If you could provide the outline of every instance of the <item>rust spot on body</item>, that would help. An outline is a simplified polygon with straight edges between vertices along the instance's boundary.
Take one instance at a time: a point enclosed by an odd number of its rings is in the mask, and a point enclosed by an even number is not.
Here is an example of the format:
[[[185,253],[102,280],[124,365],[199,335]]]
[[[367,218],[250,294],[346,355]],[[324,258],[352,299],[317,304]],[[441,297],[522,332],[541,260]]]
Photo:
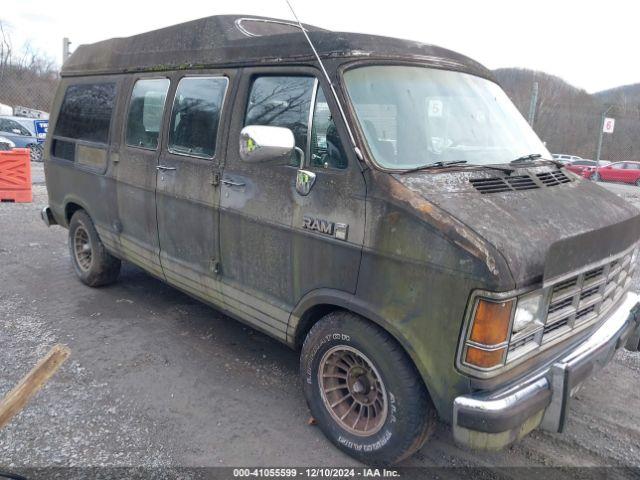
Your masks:
[[[464,224],[411,189],[392,177],[388,176],[389,180],[389,190],[393,198],[411,206],[413,210],[420,213],[422,219],[433,225],[436,229],[440,230],[454,243],[475,257],[481,260],[494,275],[499,275],[495,259],[491,254],[487,245],[483,238]]]

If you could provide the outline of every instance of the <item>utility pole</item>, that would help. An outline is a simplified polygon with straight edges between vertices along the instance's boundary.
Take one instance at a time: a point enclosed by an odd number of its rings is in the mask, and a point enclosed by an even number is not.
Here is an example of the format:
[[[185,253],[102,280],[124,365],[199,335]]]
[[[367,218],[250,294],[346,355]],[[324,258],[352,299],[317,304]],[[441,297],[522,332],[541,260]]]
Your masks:
[[[71,43],[68,37],[63,37],[63,42],[62,63],[63,63],[69,58],[70,54],[70,45]]]
[[[599,131],[599,135],[597,147],[596,160],[597,164],[596,169],[599,164],[601,154],[603,138],[604,125],[607,113],[615,106],[611,104],[601,115],[601,119]]]
[[[534,81],[532,89],[528,119],[528,122],[532,128],[533,127],[535,120],[537,106],[539,87],[538,81]]]

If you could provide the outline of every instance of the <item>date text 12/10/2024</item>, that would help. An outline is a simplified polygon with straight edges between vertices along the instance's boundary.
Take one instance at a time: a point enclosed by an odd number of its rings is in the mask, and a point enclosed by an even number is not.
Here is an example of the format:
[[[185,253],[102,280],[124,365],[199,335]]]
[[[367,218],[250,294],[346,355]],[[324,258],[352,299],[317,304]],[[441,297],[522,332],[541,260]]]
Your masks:
[[[286,468],[242,468],[233,470],[233,477],[238,478],[246,477],[281,478],[353,478],[396,478],[400,477],[400,473],[395,469],[365,468],[297,468],[290,467]]]

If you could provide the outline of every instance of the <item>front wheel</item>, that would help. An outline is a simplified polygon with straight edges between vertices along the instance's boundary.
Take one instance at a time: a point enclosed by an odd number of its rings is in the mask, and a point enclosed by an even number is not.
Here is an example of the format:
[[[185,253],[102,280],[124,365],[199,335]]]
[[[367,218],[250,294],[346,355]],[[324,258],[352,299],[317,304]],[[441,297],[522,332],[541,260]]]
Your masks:
[[[322,431],[339,449],[367,464],[391,465],[396,463],[420,449],[435,426],[435,411],[425,387],[414,365],[400,346],[388,333],[362,318],[347,312],[332,312],[314,325],[304,342],[301,358],[301,374],[305,396],[312,414]]]
[[[601,178],[599,174],[597,173],[592,173],[590,177],[591,180],[597,182],[601,181]]]
[[[636,180],[635,184],[636,186],[640,186],[640,178]]]

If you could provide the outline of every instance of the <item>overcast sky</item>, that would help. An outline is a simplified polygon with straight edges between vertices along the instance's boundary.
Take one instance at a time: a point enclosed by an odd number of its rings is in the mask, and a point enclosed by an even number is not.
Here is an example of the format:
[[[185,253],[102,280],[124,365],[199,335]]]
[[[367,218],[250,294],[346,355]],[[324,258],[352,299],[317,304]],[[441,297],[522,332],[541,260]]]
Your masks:
[[[410,39],[438,45],[464,53],[491,68],[508,67],[521,67],[544,71],[561,77],[572,84],[592,92],[627,84],[640,83],[640,63],[637,50],[640,45],[640,3],[636,0],[579,1],[569,0],[504,1],[494,0],[364,0],[291,0],[302,21],[329,29],[379,34]],[[210,15],[237,13],[292,18],[284,0],[180,0],[175,2],[140,0],[114,0],[95,2],[84,0],[2,0],[0,19],[7,25],[16,49],[28,41],[33,47],[46,53],[60,63],[63,37],[70,37],[73,46],[113,37],[126,36]]]

